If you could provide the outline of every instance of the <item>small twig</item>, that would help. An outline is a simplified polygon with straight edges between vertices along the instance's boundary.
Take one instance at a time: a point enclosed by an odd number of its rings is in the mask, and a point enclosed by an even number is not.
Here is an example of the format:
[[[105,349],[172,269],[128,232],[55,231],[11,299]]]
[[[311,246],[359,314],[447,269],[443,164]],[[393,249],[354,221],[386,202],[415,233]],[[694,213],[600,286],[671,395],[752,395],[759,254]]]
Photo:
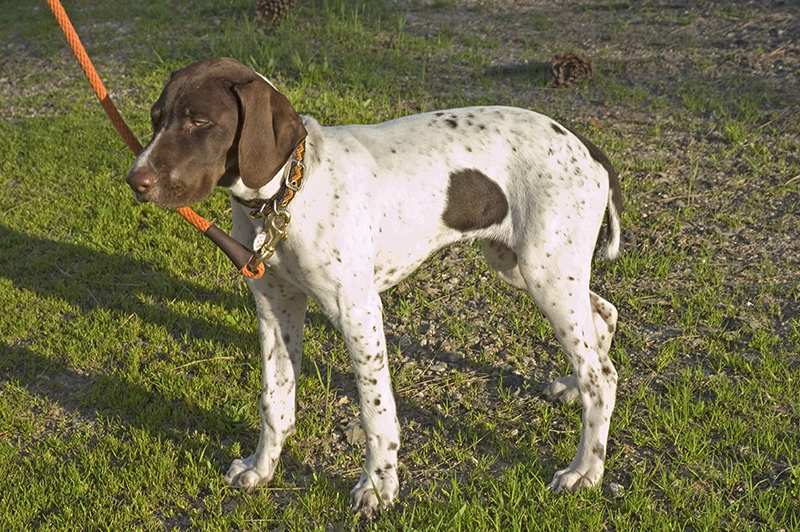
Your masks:
[[[784,45],[777,48],[771,52],[764,54],[764,57],[770,58],[771,59],[777,56],[784,54],[786,48],[787,47]]]
[[[72,275],[64,270],[57,264],[53,264],[54,267],[65,276],[69,277],[73,276]]]
[[[437,383],[448,380],[452,377],[448,375],[443,375],[430,378],[422,381],[418,381],[412,384],[396,390],[397,394],[402,395],[410,391],[414,390],[418,390],[422,387],[431,384]]]
[[[399,395],[403,395],[408,392],[415,390],[427,385],[439,383],[443,386],[447,386],[453,381],[457,379],[457,375],[441,375],[424,380],[415,382],[411,385],[406,386],[402,388],[398,388],[395,392]],[[487,380],[487,377],[480,375],[471,375],[464,378],[461,382],[463,384],[471,384],[477,381]]]
[[[776,474],[773,478],[767,477],[764,478],[754,484],[749,491],[736,498],[733,502],[737,503],[753,492],[764,483],[768,483],[772,486],[785,472],[791,471],[792,467],[790,466],[784,469]]]
[[[775,118],[769,120],[763,124],[759,125],[756,129],[760,130],[777,121],[785,117],[785,115],[789,114],[791,111],[791,109],[785,109],[777,115]]]
[[[693,172],[690,174],[689,183],[688,182],[689,187],[687,195],[687,205],[691,207],[694,194],[694,185],[696,180],[699,173],[699,161],[696,161],[694,167]]]
[[[795,182],[795,181],[800,180],[800,174],[799,174],[795,176],[786,181],[783,186],[788,186]]]
[[[132,313],[126,317],[124,321],[120,324],[118,328],[120,329],[126,325],[131,319],[135,317],[135,313]]]
[[[660,202],[663,203],[670,203],[677,200],[684,199],[690,199],[690,195],[686,194],[681,194],[679,195],[669,196],[665,198],[661,198]]]
[[[466,457],[454,462],[450,460],[446,460],[427,468],[420,470],[415,471],[417,472],[411,474],[412,478],[418,478],[421,476],[431,472],[438,472],[447,469],[452,469],[464,463]],[[483,441],[488,436],[482,436],[464,449],[465,452],[473,452],[479,443]]]
[[[755,23],[755,21],[753,20],[749,20],[742,23],[738,23],[729,28],[725,33],[729,33],[732,31],[740,31],[746,28]]]
[[[766,482],[770,482],[770,484],[774,484],[783,474],[792,470],[791,466],[785,468],[779,472],[772,478],[766,477],[759,481],[753,485],[752,490],[754,490]]]
[[[471,287],[468,285],[449,292],[431,300],[424,303],[427,307],[433,304],[448,298],[466,290]]]
[[[202,363],[220,360],[231,360],[236,357],[230,356],[218,356],[216,357],[212,357],[204,359],[200,359],[196,360],[177,366],[172,369],[180,369],[194,365]]]
[[[102,306],[99,301],[95,295],[92,290],[87,287],[86,290],[87,291],[97,307],[101,307]]]
[[[13,211],[19,211],[21,207],[33,201],[34,197],[29,198],[21,201],[17,203],[12,207],[4,211],[3,212],[4,216],[9,214]]]
[[[84,280],[83,282],[98,286],[105,287],[111,286],[118,287],[134,287],[149,286],[149,283],[126,283],[113,281],[97,280]]]

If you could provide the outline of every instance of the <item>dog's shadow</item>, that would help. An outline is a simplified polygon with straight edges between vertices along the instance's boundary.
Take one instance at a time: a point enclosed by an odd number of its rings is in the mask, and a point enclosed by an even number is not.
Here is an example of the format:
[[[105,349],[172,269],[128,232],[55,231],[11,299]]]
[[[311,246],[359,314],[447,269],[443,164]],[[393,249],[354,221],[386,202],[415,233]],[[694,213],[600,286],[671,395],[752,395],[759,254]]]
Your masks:
[[[122,255],[106,253],[80,245],[55,241],[23,233],[0,224],[0,282],[4,279],[16,288],[34,293],[43,299],[59,299],[87,313],[97,310],[107,310],[119,316],[135,315],[144,322],[162,327],[175,337],[180,337],[190,331],[191,336],[219,345],[233,344],[243,352],[257,353],[254,319],[252,334],[245,334],[221,320],[210,320],[191,313],[183,314],[160,305],[160,301],[182,299],[193,303],[207,302],[230,310],[252,306],[249,295],[232,291],[213,291],[164,271],[151,264]],[[250,452],[255,446],[257,432],[244,419],[234,418],[223,406],[203,407],[189,398],[169,396],[144,383],[134,382],[118,372],[89,372],[75,369],[59,358],[37,353],[35,340],[0,341],[0,384],[11,381],[85,419],[109,418],[117,419],[127,426],[141,428],[155,437],[169,439],[178,447],[193,454],[204,452],[223,473],[234,458],[231,448],[237,441],[244,452]],[[286,471],[303,476],[308,468],[285,453],[282,461]],[[328,480],[339,489],[349,489],[349,482],[335,475],[329,475]],[[196,431],[212,438],[212,444],[192,436]]]
[[[520,443],[521,439],[498,429],[490,409],[512,395],[519,403],[544,400],[543,390],[547,384],[541,380],[534,380],[505,368],[496,367],[476,360],[471,356],[462,356],[454,359],[452,354],[432,344],[423,345],[418,338],[395,334],[387,327],[386,341],[389,354],[389,365],[395,370],[399,369],[398,363],[412,363],[422,374],[419,378],[424,381],[457,381],[456,372],[469,379],[475,377],[472,390],[482,397],[481,402],[487,405],[486,416],[479,413],[467,419],[460,414],[446,413],[436,407],[436,402],[429,397],[431,392],[437,394],[438,390],[424,390],[429,384],[421,383],[419,388],[414,387],[413,381],[400,389],[394,389],[402,440],[411,443],[403,449],[408,452],[421,444],[425,439],[424,434],[404,435],[404,429],[412,423],[426,432],[430,430],[439,431],[445,440],[454,441],[467,439],[476,442],[471,450],[476,456],[498,457],[498,449],[503,449],[506,453],[494,463],[493,470],[519,463],[536,464],[534,468],[543,477],[553,472],[560,464],[548,454],[540,453],[541,449]],[[309,371],[318,371],[329,379],[330,387],[340,396],[347,396],[349,404],[358,404],[359,399],[352,373],[341,369],[342,365],[306,358],[304,368],[306,375]],[[537,372],[548,374],[557,370],[555,360],[561,359],[558,346],[536,344],[535,350],[547,350],[549,362],[539,365]],[[327,319],[318,312],[310,312],[306,322],[314,326],[334,330]],[[461,396],[447,399],[457,412],[475,407],[475,403]],[[447,470],[459,477],[468,474],[468,467],[454,465]],[[391,309],[384,308],[384,322],[390,322],[398,318],[391,315]],[[358,420],[354,413],[345,422]],[[408,486],[404,483],[401,487],[405,497]],[[402,360],[397,360],[394,353],[402,353]],[[417,391],[423,391],[422,399],[417,397]],[[439,370],[429,371],[434,364]]]
[[[0,240],[3,250],[0,260],[0,279],[5,278],[17,288],[28,290],[44,298],[59,298],[87,312],[97,309],[106,309],[123,316],[134,314],[146,322],[182,332],[190,330],[195,338],[236,345],[244,352],[256,351],[255,324],[251,335],[245,335],[221,321],[213,321],[194,315],[185,315],[142,301],[186,298],[192,301],[202,300],[228,308],[239,308],[250,304],[249,296],[231,291],[212,291],[159,269],[151,264],[122,255],[111,254],[75,244],[58,242],[22,233],[0,225]],[[222,474],[233,458],[230,448],[237,441],[247,453],[256,445],[257,433],[246,421],[234,418],[220,406],[204,407],[187,398],[169,397],[153,388],[130,380],[117,373],[88,373],[70,368],[68,364],[36,352],[32,346],[8,342],[0,345],[0,382],[13,380],[29,390],[87,418],[108,417],[118,419],[128,426],[138,427],[157,437],[170,439],[179,447],[193,454],[203,452],[214,461]],[[457,434],[466,422],[443,415],[401,395],[397,402],[401,425],[412,419],[425,426],[440,427],[449,434]],[[358,399],[352,374],[310,357],[305,366],[315,365],[331,375],[331,385],[338,393]],[[494,368],[465,361],[471,371],[483,375],[487,390],[494,390],[501,379],[506,387],[523,387],[522,379]],[[291,483],[307,484],[309,467],[284,452],[281,462],[286,480]],[[481,435],[481,448],[488,453],[492,447],[516,445],[490,426],[471,426],[471,430]],[[131,281],[136,291],[151,297],[135,297],[112,286],[91,285],[92,278],[108,278],[109,272],[115,272]],[[419,362],[442,358],[440,352],[415,343],[409,350]],[[327,480],[339,490],[347,491],[352,481],[336,474],[326,473]],[[312,326],[332,328],[320,313],[310,312],[306,322]],[[190,436],[196,431],[206,434],[217,442],[209,448],[208,443]],[[398,339],[390,336],[388,340],[390,349],[398,348]]]
[[[22,233],[0,224],[0,278],[6,278],[17,288],[32,292],[44,298],[58,298],[86,313],[96,309],[104,309],[126,316],[134,314],[146,322],[161,326],[177,337],[188,331],[194,338],[235,345],[245,352],[252,348],[241,335],[217,321],[211,321],[197,315],[189,316],[174,311],[164,306],[144,303],[148,300],[184,300],[193,304],[208,303],[221,306],[227,309],[240,309],[250,304],[249,299],[242,294],[231,291],[214,291],[172,275],[146,262],[120,254],[111,254],[75,244],[54,241]]]
[[[476,376],[481,384],[487,403],[493,404],[500,400],[500,394],[514,394],[522,401],[542,398],[543,383],[530,381],[518,374],[465,358],[455,362],[442,351],[429,346],[424,346],[413,340],[410,345],[406,341],[391,335],[387,335],[387,346],[391,354],[401,349],[406,355],[406,360],[412,360],[419,369],[436,364],[447,366],[444,371],[458,371]],[[427,427],[441,427],[451,436],[455,435],[465,428],[463,419],[443,414],[417,402],[406,394],[396,392],[395,396],[401,428],[410,420]],[[342,371],[336,367],[323,361],[310,359],[305,361],[306,371],[315,364],[322,374],[330,377],[330,386],[339,395],[347,396],[351,403],[358,404],[358,395],[354,379],[351,373]],[[473,424],[469,429],[480,434],[481,447],[486,450],[515,444],[487,424],[479,426]],[[322,315],[313,314],[311,318],[315,324],[330,327]],[[447,380],[447,374],[434,373],[425,378],[433,377]],[[390,367],[396,362],[390,354],[389,363]]]

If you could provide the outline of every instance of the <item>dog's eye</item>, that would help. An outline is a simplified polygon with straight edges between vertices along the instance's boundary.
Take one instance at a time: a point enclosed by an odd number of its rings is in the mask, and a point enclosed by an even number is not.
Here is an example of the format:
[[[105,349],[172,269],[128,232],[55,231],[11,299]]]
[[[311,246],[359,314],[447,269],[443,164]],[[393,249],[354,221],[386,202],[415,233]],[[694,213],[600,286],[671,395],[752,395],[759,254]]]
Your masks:
[[[203,128],[212,125],[212,123],[210,120],[199,118],[191,118],[190,121],[191,125],[198,128]]]

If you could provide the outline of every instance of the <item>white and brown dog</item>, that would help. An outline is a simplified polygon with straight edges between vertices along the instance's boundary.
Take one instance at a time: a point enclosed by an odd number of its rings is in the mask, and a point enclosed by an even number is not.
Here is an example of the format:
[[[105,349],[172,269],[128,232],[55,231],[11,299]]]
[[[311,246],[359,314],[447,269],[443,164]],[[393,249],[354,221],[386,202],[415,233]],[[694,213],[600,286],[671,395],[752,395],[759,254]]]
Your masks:
[[[400,282],[435,251],[456,241],[479,239],[489,264],[507,283],[527,291],[550,322],[575,371],[550,385],[549,392],[566,400],[579,398],[583,407],[582,434],[575,459],[555,474],[550,486],[557,491],[597,485],[602,479],[610,417],[614,408],[617,374],[608,355],[618,316],[614,306],[589,290],[591,261],[605,213],[607,220],[605,255],[613,259],[619,251],[621,196],[617,175],[599,148],[542,114],[511,107],[474,107],[419,114],[379,124],[323,127],[311,117],[299,117],[286,99],[261,75],[229,58],[198,62],[173,74],[152,109],[153,138],[136,160],[127,179],[137,198],[167,207],[185,206],[206,198],[215,186],[227,187],[232,197],[233,237],[250,247],[259,225],[242,202],[275,196],[294,146],[306,137],[305,185],[289,207],[292,218],[287,239],[280,244],[263,279],[248,282],[257,306],[262,357],[261,432],[254,454],[234,461],[225,477],[231,485],[249,489],[271,480],[283,445],[295,425],[295,386],[300,366],[307,299],[311,296],[342,334],[350,354],[360,397],[361,422],[367,436],[366,460],[361,477],[351,493],[353,507],[368,515],[393,502],[398,494],[397,456],[401,441],[387,358],[380,292]]]

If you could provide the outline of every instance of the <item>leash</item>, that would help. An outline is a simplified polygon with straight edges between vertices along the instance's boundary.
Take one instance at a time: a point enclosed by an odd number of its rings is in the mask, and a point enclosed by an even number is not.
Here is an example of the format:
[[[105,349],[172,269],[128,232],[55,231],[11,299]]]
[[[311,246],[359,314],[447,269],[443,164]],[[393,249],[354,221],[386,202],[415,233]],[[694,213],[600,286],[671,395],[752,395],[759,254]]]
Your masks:
[[[47,0],[48,5],[63,33],[68,44],[107,115],[120,136],[134,154],[138,155],[142,150],[141,144],[127,125],[115,106],[85,49],[60,0]],[[184,219],[218,246],[233,263],[239,272],[249,279],[260,279],[265,271],[264,261],[261,257],[263,249],[257,247],[255,252],[243,246],[214,224],[204,218],[188,207],[181,207],[176,210]],[[300,179],[302,179],[302,151],[300,157],[293,160],[299,163],[291,166],[300,170]],[[286,224],[280,226],[283,235],[280,239],[285,238],[285,226],[288,222],[288,213],[284,208]],[[275,241],[270,255],[274,252]],[[285,183],[289,182],[288,175]]]

